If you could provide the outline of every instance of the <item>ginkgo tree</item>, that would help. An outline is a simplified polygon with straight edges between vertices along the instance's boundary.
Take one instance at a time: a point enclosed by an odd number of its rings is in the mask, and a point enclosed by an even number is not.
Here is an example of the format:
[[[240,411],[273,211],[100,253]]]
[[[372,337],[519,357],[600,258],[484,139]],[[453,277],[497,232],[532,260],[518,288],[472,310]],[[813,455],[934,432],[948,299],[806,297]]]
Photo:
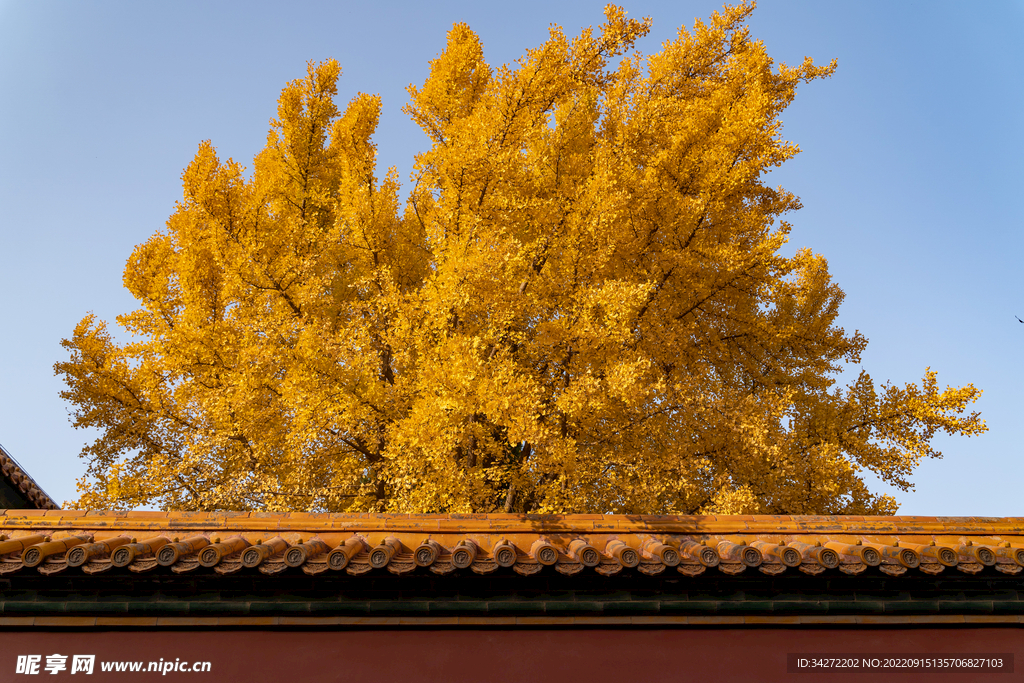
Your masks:
[[[867,339],[836,326],[843,291],[831,281],[824,257],[805,249],[784,256],[789,225],[780,218],[801,206],[795,194],[765,184],[765,174],[799,152],[781,136],[780,115],[801,83],[831,75],[836,65],[777,65],[743,25],[751,6],[728,7],[642,58],[633,45],[651,26],[610,5],[603,26],[569,39],[558,29],[515,64],[491,68],[471,28],[458,23],[404,110],[429,137],[403,201],[396,169],[379,174],[372,137],[381,111],[380,97],[358,94],[342,112],[335,104],[340,67],[334,60],[310,65],[306,76],[284,87],[265,147],[247,169],[203,143],[182,176],[183,195],[164,228],[134,250],[123,280],[140,308],[117,319],[130,336],[120,344],[94,315],[84,317],[64,344],[71,357],[56,365],[77,427],[97,429],[76,505],[87,508],[237,509],[418,512],[893,513],[897,501],[867,488],[868,473],[905,491],[920,460],[941,455],[930,445],[935,433],[974,435],[986,430],[978,414],[965,412],[980,392],[972,386],[941,389],[930,370],[919,385],[876,385],[864,371],[847,387],[836,383],[845,364],[858,364]]]

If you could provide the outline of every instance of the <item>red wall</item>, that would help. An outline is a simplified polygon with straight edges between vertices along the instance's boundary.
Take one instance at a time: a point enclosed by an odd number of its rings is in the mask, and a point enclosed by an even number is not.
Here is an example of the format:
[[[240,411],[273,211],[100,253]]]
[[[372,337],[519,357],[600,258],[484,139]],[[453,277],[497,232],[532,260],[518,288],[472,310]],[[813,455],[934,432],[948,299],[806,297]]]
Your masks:
[[[642,683],[699,681],[709,683],[768,681],[888,681],[996,681],[1024,679],[1024,627],[958,629],[943,628],[917,629],[802,630],[794,629],[562,630],[224,631],[0,632],[0,681],[63,680],[233,681],[298,683],[302,681],[366,681],[374,683],[436,681],[487,683],[560,681]],[[1014,673],[950,673],[934,674],[905,672],[821,673],[787,673],[787,654],[796,652],[891,653],[1014,653]],[[41,669],[37,676],[15,674],[18,655],[51,655],[96,654],[95,672],[86,678],[70,674],[70,655],[67,670],[51,676]],[[102,673],[101,661],[122,660],[157,661],[211,661],[211,673]]]

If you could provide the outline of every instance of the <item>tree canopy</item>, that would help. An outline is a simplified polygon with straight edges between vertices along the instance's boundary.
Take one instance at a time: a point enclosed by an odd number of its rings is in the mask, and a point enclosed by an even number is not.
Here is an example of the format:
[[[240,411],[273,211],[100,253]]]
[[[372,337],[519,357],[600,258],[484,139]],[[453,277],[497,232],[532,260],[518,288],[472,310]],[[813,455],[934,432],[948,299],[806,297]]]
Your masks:
[[[940,456],[930,443],[937,432],[972,435],[986,430],[978,414],[964,412],[980,393],[974,386],[941,389],[931,370],[919,385],[876,385],[865,371],[846,387],[836,381],[846,363],[858,364],[867,340],[836,325],[843,292],[830,278],[825,258],[806,249],[783,255],[790,226],[780,217],[800,206],[794,193],[764,184],[765,174],[799,152],[781,136],[781,115],[801,83],[831,75],[836,65],[777,65],[743,25],[751,6],[728,7],[644,57],[633,46],[651,25],[609,5],[604,24],[570,39],[559,29],[515,64],[494,68],[485,63],[480,39],[466,25],[456,24],[423,85],[410,88],[406,112],[429,137],[429,149],[418,155],[404,202],[394,167],[379,176],[372,137],[381,111],[380,97],[359,93],[342,112],[335,104],[340,67],[334,60],[317,63],[283,89],[266,143],[249,170],[203,143],[182,176],[183,195],[164,228],[134,250],[123,277],[140,308],[117,319],[130,336],[122,344],[91,314],[63,341],[71,358],[56,364],[77,427],[98,429],[99,437],[81,452],[89,464],[76,505],[88,508],[236,509],[423,512],[893,513],[896,500],[868,490],[866,473],[905,490],[921,458]]]

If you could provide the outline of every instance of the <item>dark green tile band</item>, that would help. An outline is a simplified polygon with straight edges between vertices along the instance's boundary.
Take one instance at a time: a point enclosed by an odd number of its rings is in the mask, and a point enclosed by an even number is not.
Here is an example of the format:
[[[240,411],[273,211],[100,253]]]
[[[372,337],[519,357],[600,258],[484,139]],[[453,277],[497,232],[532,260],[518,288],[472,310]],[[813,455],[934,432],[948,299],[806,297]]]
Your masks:
[[[312,577],[294,569],[272,576],[247,571],[225,576],[202,571],[184,575],[158,570],[146,574],[91,576],[70,571],[49,577],[25,570],[0,580],[0,615],[151,616],[228,617],[233,616],[446,617],[459,616],[512,617],[535,616],[634,617],[650,616],[949,615],[1024,615],[1024,575],[1007,575],[991,572],[973,576],[906,575],[897,577],[789,574],[771,577],[752,570],[734,577],[713,570],[692,579],[670,572],[652,577],[626,571],[609,578],[590,573],[567,577],[548,570],[526,577],[505,570],[482,576],[470,572],[445,576],[421,572],[400,576],[384,572],[354,577],[334,571]]]

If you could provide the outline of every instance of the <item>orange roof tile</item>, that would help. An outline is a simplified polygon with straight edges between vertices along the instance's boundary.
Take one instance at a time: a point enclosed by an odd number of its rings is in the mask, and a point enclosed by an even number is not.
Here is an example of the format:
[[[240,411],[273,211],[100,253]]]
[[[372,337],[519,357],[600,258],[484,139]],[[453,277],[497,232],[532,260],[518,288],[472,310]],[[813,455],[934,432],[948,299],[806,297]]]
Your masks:
[[[45,575],[69,570],[93,573],[115,570],[143,572],[165,567],[176,573],[208,569],[222,575],[252,569],[270,575],[297,567],[310,575],[333,570],[357,574],[373,571],[447,573],[461,568],[484,574],[506,566],[523,575],[552,570],[568,575],[591,569],[605,576],[630,568],[648,575],[671,570],[690,576],[715,568],[730,575],[755,570],[772,575],[794,570],[816,575],[828,571],[859,574],[869,570],[897,576],[911,570],[936,574],[951,568],[971,574],[990,570],[1014,575],[1024,570],[1024,518],[973,518],[821,516],[477,515],[398,515],[219,512],[132,512],[0,510],[0,574],[36,569]]]

